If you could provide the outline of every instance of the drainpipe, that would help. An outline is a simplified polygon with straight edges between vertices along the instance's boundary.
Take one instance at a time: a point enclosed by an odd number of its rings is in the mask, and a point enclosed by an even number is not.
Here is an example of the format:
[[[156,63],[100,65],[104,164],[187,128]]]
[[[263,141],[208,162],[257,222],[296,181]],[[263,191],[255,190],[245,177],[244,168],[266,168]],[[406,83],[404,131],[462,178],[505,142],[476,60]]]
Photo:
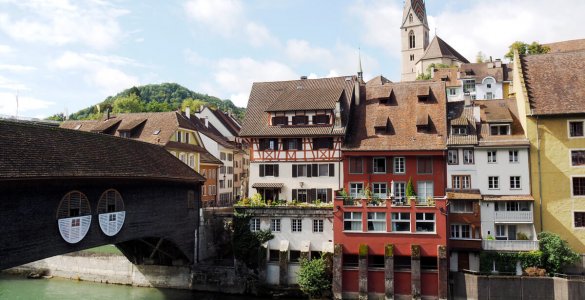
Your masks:
[[[542,195],[542,183],[541,160],[540,141],[539,120],[538,116],[536,116],[537,136],[537,160],[538,170],[539,192],[539,204],[540,226],[541,232],[544,231],[543,224],[543,211],[542,202],[543,204]]]

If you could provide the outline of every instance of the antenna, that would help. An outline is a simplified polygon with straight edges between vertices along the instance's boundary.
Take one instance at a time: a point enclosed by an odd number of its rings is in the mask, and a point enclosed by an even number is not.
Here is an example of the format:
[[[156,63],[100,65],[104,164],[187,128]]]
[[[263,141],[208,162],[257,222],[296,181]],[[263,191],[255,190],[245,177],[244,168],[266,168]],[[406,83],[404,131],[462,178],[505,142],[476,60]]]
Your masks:
[[[19,101],[18,97],[19,95],[19,91],[17,88],[16,93],[16,119],[18,119],[19,107]]]
[[[363,79],[363,74],[361,58],[361,49],[362,48],[358,47],[358,56],[359,66],[358,77],[359,79]]]

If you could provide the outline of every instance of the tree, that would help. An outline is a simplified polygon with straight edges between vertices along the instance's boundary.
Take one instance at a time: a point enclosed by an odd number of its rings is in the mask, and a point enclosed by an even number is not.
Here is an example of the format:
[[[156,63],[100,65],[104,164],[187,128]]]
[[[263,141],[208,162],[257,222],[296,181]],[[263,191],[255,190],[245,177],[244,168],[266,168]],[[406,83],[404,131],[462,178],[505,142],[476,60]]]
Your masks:
[[[481,51],[479,51],[476,56],[476,63],[482,63],[486,61],[486,57],[484,53]]]
[[[542,253],[542,266],[546,269],[549,274],[559,273],[565,267],[576,262],[579,258],[579,255],[569,247],[568,243],[557,234],[549,232],[541,232],[538,236],[540,249]]]
[[[331,288],[331,274],[326,259],[322,257],[320,258],[308,259],[302,258],[300,261],[300,268],[297,274],[298,276],[298,283],[302,292],[313,298],[320,298],[327,295]]]
[[[188,98],[184,100],[183,101],[181,105],[181,111],[185,111],[188,106],[192,112],[195,112],[200,110],[202,107],[206,105],[206,102],[202,101],[204,100]]]
[[[144,112],[144,104],[136,94],[132,94],[125,97],[121,97],[115,100],[113,106],[113,113],[129,113]]]
[[[412,178],[409,178],[409,180],[407,184],[406,191],[406,195],[408,198],[416,196],[416,191],[415,193],[414,187],[412,182]]]
[[[65,121],[66,117],[64,113],[57,113],[59,114],[55,114],[46,118],[46,120],[60,121]]]
[[[261,251],[266,251],[261,245],[270,240],[274,237],[269,230],[262,230],[255,232],[250,232],[250,221],[251,217],[248,215],[235,212],[234,215],[232,225],[232,244],[234,255],[236,259],[245,263],[248,268],[257,269],[259,260],[267,252],[261,253]]]
[[[511,61],[513,61],[514,55],[514,50],[517,50],[520,55],[527,55],[542,54],[550,52],[550,47],[542,45],[535,41],[530,44],[525,43],[521,41],[516,41],[509,46],[509,51],[503,56],[507,58]]]
[[[432,75],[431,72],[435,69],[448,68],[452,67],[450,65],[439,63],[437,64],[433,63],[429,65],[426,70],[426,73],[422,73],[418,74],[416,80],[428,80],[432,79]]]

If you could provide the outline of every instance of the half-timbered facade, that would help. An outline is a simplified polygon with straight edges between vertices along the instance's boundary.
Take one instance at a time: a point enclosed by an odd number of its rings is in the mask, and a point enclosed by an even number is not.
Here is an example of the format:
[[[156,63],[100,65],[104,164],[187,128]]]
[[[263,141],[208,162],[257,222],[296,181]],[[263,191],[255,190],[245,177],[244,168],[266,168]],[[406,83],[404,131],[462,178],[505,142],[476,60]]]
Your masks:
[[[343,149],[344,171],[343,191],[339,192],[334,204],[334,231],[335,251],[333,267],[334,273],[333,291],[336,299],[368,298],[368,294],[388,299],[407,296],[420,297],[447,298],[447,266],[446,247],[447,243],[445,186],[446,132],[446,106],[445,85],[441,82],[424,82],[390,83],[377,80],[366,83],[364,102],[355,106]],[[407,193],[410,185],[415,194]]]

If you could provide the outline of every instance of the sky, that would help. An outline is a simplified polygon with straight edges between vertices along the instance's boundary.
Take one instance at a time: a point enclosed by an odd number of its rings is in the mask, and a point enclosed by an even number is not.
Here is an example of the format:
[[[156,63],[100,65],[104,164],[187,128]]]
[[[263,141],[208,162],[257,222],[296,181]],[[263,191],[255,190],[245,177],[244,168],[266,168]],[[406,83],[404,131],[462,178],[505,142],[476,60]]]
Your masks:
[[[121,0],[0,0],[0,115],[16,115],[18,94],[18,116],[41,118],[63,112],[70,114],[103,101],[107,97],[134,86],[167,82],[175,82],[197,92],[231,100],[240,107],[246,106],[252,83],[260,81],[294,80],[303,75],[313,78],[353,75],[358,72],[358,53],[360,53],[365,80],[381,74],[393,81],[400,81],[400,28],[404,0],[195,0],[143,1]],[[542,43],[585,38],[580,19],[585,8],[584,0],[496,0],[486,1],[464,0],[426,0],[431,39],[435,33],[472,62],[480,50],[488,57],[502,58],[510,44],[518,40],[528,42],[537,41]]]

